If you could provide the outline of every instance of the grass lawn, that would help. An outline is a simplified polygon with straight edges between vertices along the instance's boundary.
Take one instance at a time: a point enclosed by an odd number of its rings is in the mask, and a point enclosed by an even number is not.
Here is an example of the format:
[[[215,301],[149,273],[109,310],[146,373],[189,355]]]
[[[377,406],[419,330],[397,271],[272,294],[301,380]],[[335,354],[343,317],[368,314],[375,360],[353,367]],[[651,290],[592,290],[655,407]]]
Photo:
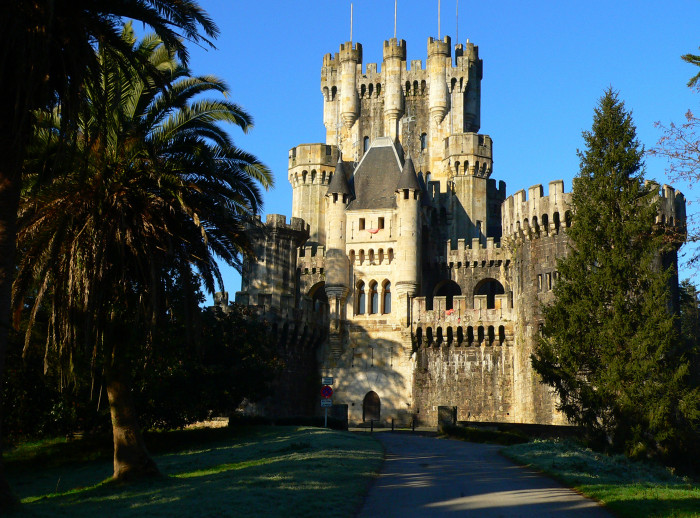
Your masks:
[[[609,510],[621,517],[700,517],[700,484],[675,476],[661,466],[631,461],[623,456],[608,456],[594,452],[569,441],[546,440],[510,446],[501,451],[504,455],[518,462],[532,466],[551,475],[584,494],[604,503]]]
[[[214,442],[199,442],[197,447],[154,456],[164,477],[128,485],[117,485],[105,479],[112,474],[111,459],[98,454],[97,459],[85,462],[64,462],[40,468],[36,465],[42,457],[41,446],[9,454],[7,468],[9,480],[24,504],[13,516],[62,516],[100,518],[107,516],[152,516],[349,517],[356,511],[373,476],[379,470],[383,455],[381,445],[369,434],[355,434],[316,428],[292,427],[249,427],[237,432],[219,431]],[[146,440],[154,452],[164,447],[155,435]],[[60,445],[48,443],[44,446],[53,453],[46,459],[55,458]]]

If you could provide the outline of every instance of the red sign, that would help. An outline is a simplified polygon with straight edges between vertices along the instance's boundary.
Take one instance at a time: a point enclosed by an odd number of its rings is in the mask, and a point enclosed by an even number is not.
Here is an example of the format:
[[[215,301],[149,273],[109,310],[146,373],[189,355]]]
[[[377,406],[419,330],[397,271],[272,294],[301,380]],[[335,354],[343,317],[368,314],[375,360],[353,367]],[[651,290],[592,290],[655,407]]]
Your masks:
[[[322,397],[326,398],[330,398],[333,394],[333,390],[330,386],[326,385],[322,387],[321,392]]]

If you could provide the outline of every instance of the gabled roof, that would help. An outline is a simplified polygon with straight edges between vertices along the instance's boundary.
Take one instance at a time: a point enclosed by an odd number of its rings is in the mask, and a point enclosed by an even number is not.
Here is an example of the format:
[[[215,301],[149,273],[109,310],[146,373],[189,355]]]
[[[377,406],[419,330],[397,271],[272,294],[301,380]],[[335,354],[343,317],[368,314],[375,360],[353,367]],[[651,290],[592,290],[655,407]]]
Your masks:
[[[395,192],[401,175],[403,162],[402,151],[389,137],[381,137],[374,140],[355,170],[353,177],[354,192],[355,198],[348,206],[348,210],[377,209],[396,208]]]

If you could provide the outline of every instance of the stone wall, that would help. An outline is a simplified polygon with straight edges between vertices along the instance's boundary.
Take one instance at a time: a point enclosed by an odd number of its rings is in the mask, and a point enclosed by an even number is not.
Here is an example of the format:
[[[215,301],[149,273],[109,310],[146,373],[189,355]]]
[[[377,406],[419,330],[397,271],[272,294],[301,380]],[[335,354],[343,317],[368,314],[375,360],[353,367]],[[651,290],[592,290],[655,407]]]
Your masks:
[[[518,416],[513,414],[513,346],[443,346],[420,346],[416,351],[413,393],[414,410],[418,423],[425,425],[436,425],[438,416],[438,406],[456,406],[458,421],[476,420],[481,421],[519,421]]]

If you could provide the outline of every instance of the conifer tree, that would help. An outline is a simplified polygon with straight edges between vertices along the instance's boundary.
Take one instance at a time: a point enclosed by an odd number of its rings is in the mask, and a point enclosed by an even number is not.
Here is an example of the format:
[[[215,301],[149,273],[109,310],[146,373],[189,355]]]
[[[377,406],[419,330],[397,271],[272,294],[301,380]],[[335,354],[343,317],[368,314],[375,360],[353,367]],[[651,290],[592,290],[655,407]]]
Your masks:
[[[664,267],[664,234],[655,223],[658,207],[655,202],[656,184],[644,182],[643,148],[638,141],[632,119],[615,92],[609,89],[600,100],[595,110],[592,130],[584,132],[585,150],[579,151],[580,173],[574,180],[572,193],[573,223],[568,232],[571,248],[569,255],[558,262],[560,278],[554,289],[555,302],[543,308],[544,323],[542,335],[532,358],[534,368],[559,396],[561,409],[572,423],[586,427],[592,437],[605,440],[614,449],[633,455],[659,452],[669,454],[689,438],[686,433],[698,419],[698,395],[687,386],[688,365],[679,354],[669,280],[674,266]]]

